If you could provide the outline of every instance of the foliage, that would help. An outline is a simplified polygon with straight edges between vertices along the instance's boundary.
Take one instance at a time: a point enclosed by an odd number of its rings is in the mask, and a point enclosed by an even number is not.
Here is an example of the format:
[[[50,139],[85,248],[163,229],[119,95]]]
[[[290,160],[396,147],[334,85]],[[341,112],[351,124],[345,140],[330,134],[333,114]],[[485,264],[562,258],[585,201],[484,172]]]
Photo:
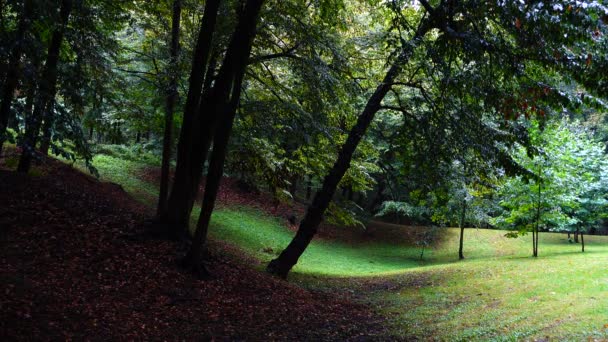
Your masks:
[[[580,125],[563,121],[548,124],[543,132],[539,130],[538,123],[531,127],[537,144],[543,149],[543,155],[531,159],[520,149],[517,153],[520,162],[532,170],[538,170],[538,179],[526,179],[519,177],[506,180],[499,190],[500,204],[504,210],[502,214],[493,219],[493,224],[503,228],[515,229],[520,235],[530,231],[535,222],[536,212],[540,204],[540,226],[542,230],[571,231],[578,229],[587,231],[597,225],[605,215],[608,203],[604,197],[607,189],[606,176],[605,144],[594,142]],[[540,185],[540,199],[536,196]]]

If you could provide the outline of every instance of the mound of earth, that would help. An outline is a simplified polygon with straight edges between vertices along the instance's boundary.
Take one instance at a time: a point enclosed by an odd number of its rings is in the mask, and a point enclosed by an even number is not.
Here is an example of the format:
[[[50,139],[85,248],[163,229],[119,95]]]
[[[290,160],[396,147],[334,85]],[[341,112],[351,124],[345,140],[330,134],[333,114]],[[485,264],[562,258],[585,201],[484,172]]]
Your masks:
[[[379,316],[368,308],[331,293],[311,292],[252,269],[241,261],[225,255],[220,245],[211,246],[212,257],[207,265],[214,276],[211,280],[201,281],[176,267],[176,246],[168,241],[132,239],[143,231],[143,221],[152,215],[149,209],[132,200],[118,185],[100,182],[61,163],[48,159],[32,176],[21,175],[2,167],[0,162],[0,339],[5,340],[236,340],[319,340],[386,339]]]

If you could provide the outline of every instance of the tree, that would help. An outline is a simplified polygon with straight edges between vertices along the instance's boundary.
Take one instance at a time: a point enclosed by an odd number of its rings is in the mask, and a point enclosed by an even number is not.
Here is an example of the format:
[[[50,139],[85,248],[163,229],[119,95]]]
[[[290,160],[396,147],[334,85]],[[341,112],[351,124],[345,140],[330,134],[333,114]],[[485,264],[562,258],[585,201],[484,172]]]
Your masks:
[[[532,79],[531,84],[538,86],[540,82],[538,75],[527,74],[524,67],[528,65],[553,70],[571,63],[552,57],[556,49],[576,44],[580,50],[595,43],[586,29],[569,25],[574,22],[582,23],[588,27],[597,23],[597,12],[605,10],[602,6],[594,3],[591,10],[562,13],[564,18],[558,22],[551,20],[552,12],[560,12],[564,8],[542,9],[542,5],[537,7],[523,4],[487,4],[483,6],[465,1],[442,2],[434,8],[426,1],[420,1],[425,12],[408,18],[400,12],[406,7],[394,6],[401,22],[399,28],[410,36],[399,36],[402,45],[383,80],[370,97],[339,153],[336,163],[324,180],[321,190],[317,192],[294,238],[284,251],[268,265],[267,271],[285,278],[313,238],[338,184],[348,167],[354,151],[375,115],[382,107],[383,100],[396,83],[416,89],[421,89],[419,84],[397,79],[399,75],[408,62],[414,62],[412,68],[430,66],[432,70],[447,65],[455,58],[461,59],[468,70],[492,70],[503,84],[497,83],[499,93],[494,93],[493,99],[488,91],[480,107],[487,108],[486,112],[512,110],[507,102],[501,106],[499,102],[508,98],[509,87],[523,84],[509,82],[509,77],[517,80]],[[414,57],[418,45],[434,50],[433,58],[427,63]],[[451,114],[440,106],[429,109],[441,118],[439,122],[450,122],[449,117],[440,115]],[[439,31],[438,36],[426,37],[433,28]],[[530,19],[522,30],[521,22],[524,17]],[[554,29],[561,35],[548,34]],[[563,36],[562,28],[571,32]],[[509,38],[505,37],[500,31],[508,32]],[[440,93],[440,99],[445,98],[446,93]],[[545,44],[539,49],[538,42]],[[431,106],[436,101],[427,101]],[[416,108],[411,102],[409,108]],[[408,109],[398,108],[404,112]]]
[[[180,25],[181,15],[181,0],[173,0],[173,8],[170,49],[169,78],[169,82],[167,90],[164,129],[162,158],[161,175],[159,195],[157,209],[157,215],[160,216],[165,210],[169,186],[169,178],[172,138],[174,106],[175,106],[178,94],[178,70],[179,48]]]
[[[538,256],[538,233],[544,230],[572,232],[585,232],[598,223],[605,214],[607,202],[604,196],[606,189],[604,159],[604,145],[592,141],[587,134],[579,125],[570,123],[565,120],[549,122],[542,132],[536,122],[531,128],[535,144],[542,148],[543,154],[530,159],[522,150],[517,152],[519,161],[528,168],[537,170],[537,177],[531,180],[520,177],[507,180],[499,190],[500,205],[506,210],[492,222],[501,228],[516,229],[516,233],[507,235],[513,237],[533,231],[533,255]]]
[[[204,12],[192,61],[192,67],[190,75],[188,93],[184,110],[182,126],[179,138],[175,175],[168,201],[166,210],[161,214],[160,221],[165,224],[168,235],[178,236],[186,231],[195,197],[197,193],[204,162],[211,140],[211,134],[214,124],[213,119],[204,114],[208,109],[200,105],[201,101],[205,101],[205,97],[209,96],[207,89],[203,95],[203,86],[206,80],[210,83],[213,76],[214,63],[209,63],[220,1],[216,0],[206,1]],[[205,132],[200,131],[204,128]]]
[[[239,21],[232,36],[231,40],[219,73],[211,92],[212,96],[202,99],[209,102],[201,104],[213,112],[206,113],[206,115],[216,117],[212,120],[219,120],[219,125],[216,132],[214,132],[213,149],[210,160],[209,170],[207,176],[204,196],[200,215],[191,248],[185,259],[186,264],[198,271],[201,267],[201,258],[211,216],[222,176],[227,147],[240,98],[242,84],[245,70],[255,35],[258,18],[264,0],[248,0],[239,16]]]
[[[24,48],[26,35],[28,33],[33,17],[34,3],[30,0],[25,0],[22,5],[22,9],[19,18],[19,22],[16,30],[16,34],[8,63],[7,72],[2,88],[2,96],[0,106],[0,154],[2,153],[2,149],[5,139],[6,131],[10,116],[11,107],[16,89],[22,72],[21,59]]]
[[[38,136],[43,119],[52,120],[51,110],[56,92],[57,73],[57,69],[59,61],[59,54],[65,31],[72,9],[72,0],[63,0],[61,3],[58,26],[54,30],[48,48],[46,61],[44,67],[39,83],[38,94],[35,104],[34,110],[27,123],[26,134],[21,144],[23,150],[18,167],[19,172],[28,173],[32,159],[35,153],[36,144],[38,140]]]

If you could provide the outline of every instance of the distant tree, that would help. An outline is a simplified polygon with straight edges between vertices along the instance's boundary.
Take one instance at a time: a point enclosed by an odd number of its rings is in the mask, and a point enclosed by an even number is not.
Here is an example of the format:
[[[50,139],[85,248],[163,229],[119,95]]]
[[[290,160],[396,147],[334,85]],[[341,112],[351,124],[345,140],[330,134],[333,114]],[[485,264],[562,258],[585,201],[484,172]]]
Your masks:
[[[531,159],[524,151],[518,151],[519,161],[528,168],[537,170],[537,178],[527,179],[520,177],[509,179],[500,188],[498,194],[501,205],[505,211],[499,216],[493,219],[493,224],[502,228],[513,229],[517,232],[507,234],[512,237],[533,232],[533,255],[538,256],[538,232],[544,230],[572,232],[582,233],[597,225],[606,214],[607,204],[605,194],[608,189],[606,183],[607,179],[603,144],[594,142],[579,125],[563,121],[548,123],[542,132],[537,123],[532,128],[534,141],[542,150],[542,154]]]

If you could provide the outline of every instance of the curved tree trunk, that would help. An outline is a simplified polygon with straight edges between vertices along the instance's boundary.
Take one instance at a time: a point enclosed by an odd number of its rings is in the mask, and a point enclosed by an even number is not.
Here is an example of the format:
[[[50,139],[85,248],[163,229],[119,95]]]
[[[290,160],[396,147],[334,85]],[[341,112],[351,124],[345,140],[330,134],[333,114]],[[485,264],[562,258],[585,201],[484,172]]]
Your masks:
[[[189,82],[189,89],[184,110],[183,121],[178,144],[175,176],[166,207],[160,215],[160,222],[169,227],[169,234],[175,237],[187,232],[193,200],[192,196],[193,188],[197,190],[200,179],[200,172],[192,174],[193,164],[202,164],[201,158],[193,152],[193,142],[199,141],[197,134],[199,123],[198,117],[206,69],[212,47],[212,42],[216,24],[220,0],[207,0],[205,5],[204,13],[192,62],[192,67]]]
[[[55,96],[57,84],[57,67],[59,60],[59,54],[61,45],[63,41],[65,27],[68,23],[72,8],[72,0],[64,0],[61,2],[60,15],[60,24],[53,32],[49,45],[46,61],[41,79],[39,81],[39,89],[33,114],[29,117],[27,129],[22,146],[23,150],[17,170],[25,174],[29,171],[37,140],[45,109],[51,103]]]
[[[173,124],[174,109],[178,94],[177,84],[178,76],[179,43],[180,31],[181,9],[181,0],[174,0],[173,5],[172,28],[171,41],[170,43],[171,49],[169,70],[170,80],[167,90],[165,114],[165,120],[163,140],[163,146],[159,195],[157,207],[157,215],[159,218],[166,209],[168,191],[169,189],[169,179],[171,152]]]
[[[359,116],[356,123],[352,128],[345,143],[339,152],[338,158],[329,173],[324,179],[322,187],[315,195],[313,200],[300,224],[298,231],[290,243],[277,258],[272,260],[266,268],[267,272],[285,278],[290,270],[296,263],[305,250],[316,233],[319,225],[339,183],[348,169],[353,155],[358,145],[377,112],[381,109],[381,103],[400,73],[403,65],[408,61],[417,43],[428,31],[429,26],[423,24],[417,31],[410,43],[404,46],[402,51],[387,72],[382,82],[376,89],[368,101],[364,109]]]

